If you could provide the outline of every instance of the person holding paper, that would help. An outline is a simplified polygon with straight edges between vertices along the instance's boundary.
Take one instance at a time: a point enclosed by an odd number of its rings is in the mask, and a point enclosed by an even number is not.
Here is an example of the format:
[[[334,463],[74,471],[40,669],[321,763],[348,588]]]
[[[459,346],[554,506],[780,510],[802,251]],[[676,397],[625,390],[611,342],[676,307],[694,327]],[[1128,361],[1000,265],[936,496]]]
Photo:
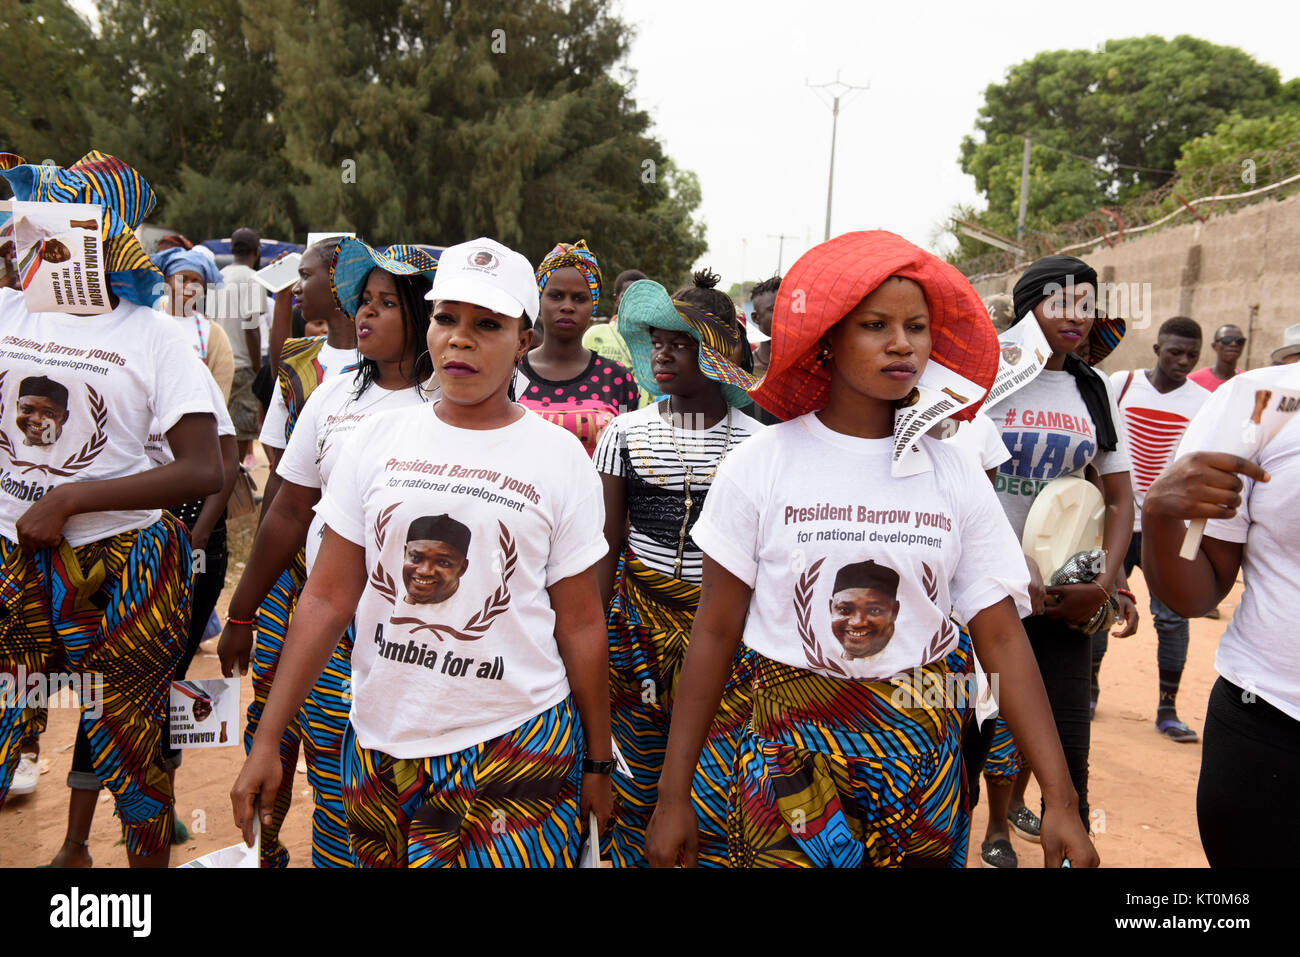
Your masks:
[[[1020,621],[1029,609],[1029,576],[1017,542],[980,466],[967,452],[923,434],[906,441],[914,447],[905,476],[896,475],[898,409],[933,382],[946,383],[966,398],[957,418],[970,418],[995,378],[998,346],[980,299],[958,270],[890,232],[848,233],[810,249],[783,278],[773,317],[772,362],[752,398],[785,420],[744,442],[721,465],[692,536],[704,553],[702,592],[677,690],[657,804],[646,838],[651,865],[696,864],[699,826],[690,796],[691,779],[742,639],[755,654],[753,717],[740,736],[728,823],[731,866],[964,866],[969,830],[960,747],[965,700],[934,693],[964,680],[972,665],[952,616],[967,622],[983,665],[1000,676],[1003,713],[1040,779],[1046,802],[1041,841],[1047,865],[1095,866],[1099,860],[1076,813],[1076,795],[1050,719],[1049,705]],[[849,657],[832,632],[835,590],[861,592],[865,579],[838,573],[863,561],[890,568],[892,636],[868,657]]]
[[[1154,347],[1157,362],[1151,369],[1113,372],[1110,384],[1125,423],[1132,457],[1132,487],[1137,510],[1132,538],[1123,563],[1126,577],[1141,563],[1141,503],[1152,481],[1169,464],[1186,427],[1211,394],[1187,378],[1200,353],[1202,337],[1200,326],[1188,317],[1172,317],[1161,324]],[[1176,700],[1187,652],[1189,631],[1187,619],[1170,610],[1152,593],[1149,603],[1156,630],[1159,696],[1154,726],[1158,732],[1179,743],[1195,743],[1198,734],[1177,716]],[[1105,630],[1093,635],[1092,708],[1098,700],[1100,666],[1108,644]]]
[[[613,830],[611,856],[616,866],[645,866],[644,841],[667,740],[676,683],[700,593],[702,554],[690,535],[721,462],[763,427],[738,409],[750,403],[746,390],[754,380],[727,357],[732,347],[744,341],[734,320],[714,312],[713,291],[694,286],[671,298],[663,286],[648,279],[632,283],[620,302],[620,327],[637,381],[653,382],[668,399],[618,416],[603,431],[593,459],[604,489],[606,554],[598,566],[610,647],[611,719],[615,740],[633,775],[613,779],[620,806]],[[753,654],[741,649],[710,734],[707,750],[697,769],[691,795],[701,819],[701,863],[721,868],[727,864],[726,812],[733,760],[740,727],[748,718]]]
[[[251,746],[282,651],[282,640],[292,612],[299,580],[314,568],[325,524],[315,509],[353,431],[369,417],[387,411],[425,404],[432,367],[426,343],[431,311],[426,299],[437,265],[429,254],[415,245],[396,245],[380,251],[357,239],[343,239],[330,274],[334,298],[343,314],[355,322],[360,360],[352,372],[332,377],[314,389],[302,408],[276,470],[281,484],[266,513],[231,601],[218,652],[226,676],[252,665],[254,700],[249,704],[245,744]],[[300,748],[304,754],[313,791],[312,860],[315,867],[352,867],[340,782],[341,749],[348,708],[346,693],[354,635],[349,629],[334,650],[327,668],[281,741],[282,782],[273,819],[263,833],[261,846],[266,866],[288,866],[288,852],[278,835],[292,799],[294,773]]]
[[[1027,618],[1024,625],[1052,704],[1053,716],[1079,799],[1078,810],[1086,825],[1089,821],[1087,784],[1090,723],[1091,636],[1082,630],[1106,601],[1117,600],[1125,620],[1115,634],[1131,634],[1136,628],[1136,610],[1130,600],[1115,591],[1134,523],[1130,465],[1122,421],[1105,377],[1074,353],[1087,342],[1091,363],[1097,363],[1113,350],[1123,332],[1123,322],[1096,315],[1096,271],[1076,257],[1053,255],[1037,260],[1027,268],[1013,289],[1014,313],[1020,318],[1001,338],[1003,352],[1047,350],[1041,370],[983,410],[999,428],[1011,458],[1001,465],[993,487],[1018,539],[1023,536],[1025,521],[1035,498],[1052,479],[1068,475],[1083,477],[1089,463],[1099,471],[1106,508],[1103,536],[1107,564],[1095,582],[1047,587],[1044,612]],[[1043,568],[1040,573],[1046,582],[1056,570]]]
[[[539,300],[532,268],[521,254],[482,237],[444,250],[429,295],[434,305],[427,343],[440,393],[435,403],[382,413],[359,424],[340,453],[318,508],[326,533],[293,619],[260,727],[231,795],[236,821],[251,844],[255,798],[265,827],[281,777],[280,738],[355,617],[350,715],[343,743],[342,791],[352,850],[360,867],[575,866],[583,827],[592,811],[603,824],[612,814],[608,654],[595,567],[606,551],[600,483],[583,446],[571,433],[525,410],[510,398],[515,368],[529,345]],[[412,522],[449,515],[469,533],[453,535],[469,551],[455,597],[438,603],[402,601],[400,581]]]
[[[172,670],[184,649],[191,604],[191,549],[185,528],[165,508],[180,499],[201,499],[223,485],[210,377],[173,320],[152,310],[162,275],[153,267],[133,233],[154,206],[154,193],[138,172],[111,156],[94,151],[69,168],[30,165],[11,155],[0,156],[0,168],[19,201],[94,203],[103,207],[110,312],[90,316],[28,311],[23,293],[0,289],[0,330],[11,344],[0,350],[0,400],[12,410],[23,381],[52,371],[68,394],[68,417],[57,445],[34,462],[4,414],[0,422],[0,579],[5,583],[0,642],[0,673],[65,671],[79,673],[96,686],[98,705],[82,702],[72,768],[113,793],[131,866],[167,867],[174,824],[174,798],[159,746]],[[5,797],[35,713],[0,699],[0,805]],[[146,448],[154,428],[165,436],[175,460],[154,468]],[[64,863],[90,863],[84,840],[60,850]],[[61,362],[59,353],[79,352],[79,361]]]
[[[1197,617],[1223,600],[1240,576],[1245,583],[1240,603],[1220,641],[1214,665],[1219,677],[1211,691],[1203,730],[1202,759],[1197,795],[1197,818],[1203,849],[1211,867],[1295,867],[1300,858],[1300,658],[1300,571],[1296,548],[1300,538],[1300,414],[1300,365],[1256,369],[1233,377],[1208,400],[1185,432],[1175,461],[1148,489],[1143,506],[1142,563],[1151,591],[1179,615]],[[1214,451],[1234,444],[1237,432],[1253,419],[1277,431],[1253,454],[1241,455]],[[1208,519],[1198,549],[1190,561],[1180,558],[1187,520]]]

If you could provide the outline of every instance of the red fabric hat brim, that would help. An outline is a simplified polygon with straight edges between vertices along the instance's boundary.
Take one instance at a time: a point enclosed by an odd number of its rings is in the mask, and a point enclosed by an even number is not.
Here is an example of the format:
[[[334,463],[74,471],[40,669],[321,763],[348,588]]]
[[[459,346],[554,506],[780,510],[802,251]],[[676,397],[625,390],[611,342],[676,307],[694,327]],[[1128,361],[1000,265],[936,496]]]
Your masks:
[[[824,408],[829,394],[829,372],[817,362],[820,338],[887,278],[898,276],[916,281],[923,288],[930,314],[932,343],[930,359],[967,378],[987,393],[996,375],[999,358],[997,338],[987,312],[977,293],[958,269],[887,230],[850,232],[818,245],[803,255],[783,277],[774,309],[772,324],[771,360],[765,377],[749,392],[759,406],[784,420]],[[961,420],[970,420],[983,402],[977,402],[952,417]]]

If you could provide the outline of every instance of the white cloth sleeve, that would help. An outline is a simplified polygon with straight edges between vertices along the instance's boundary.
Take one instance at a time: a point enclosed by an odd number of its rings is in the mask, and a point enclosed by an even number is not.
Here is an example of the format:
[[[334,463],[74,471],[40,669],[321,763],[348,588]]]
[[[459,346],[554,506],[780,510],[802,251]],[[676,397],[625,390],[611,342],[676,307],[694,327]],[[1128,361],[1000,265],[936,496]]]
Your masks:
[[[760,513],[757,505],[742,486],[731,478],[730,469],[733,458],[722,463],[709,489],[701,515],[691,530],[691,537],[704,553],[752,589],[756,582],[759,564],[759,539]]]
[[[258,440],[261,444],[284,450],[286,446],[285,431],[288,419],[288,410],[281,393],[278,382],[274,383],[272,399],[264,417],[264,423]]]
[[[620,415],[610,421],[600,435],[592,460],[598,472],[620,478],[623,473],[623,460],[621,449],[625,434],[622,421],[624,417]]]
[[[1033,613],[1029,595],[1029,574],[1022,548],[992,486],[983,475],[972,472],[960,482],[964,504],[959,521],[961,537],[961,557],[951,581],[950,589],[955,613],[962,622],[968,623],[982,611],[1008,597],[1012,598],[1022,619]],[[973,466],[966,459],[962,466]]]
[[[309,397],[298,417],[293,433],[284,450],[276,470],[280,477],[302,487],[321,488],[322,484],[317,458],[318,416],[324,401],[317,401],[324,393],[319,387]]]
[[[371,461],[365,454],[369,431],[363,423],[349,439],[331,473],[330,483],[314,509],[328,527],[344,538],[365,548],[366,544],[364,505],[361,470],[362,463]]]
[[[572,464],[569,477],[563,487],[555,490],[560,497],[551,534],[550,550],[546,568],[545,584],[548,588],[558,582],[591,568],[607,553],[608,546],[604,536],[604,506],[603,489],[598,475],[580,444],[574,439],[566,449]]]
[[[166,434],[185,414],[206,413],[218,418],[215,407],[225,404],[215,400],[206,383],[213,381],[210,373],[191,345],[184,339],[178,326],[173,323],[160,329],[154,345],[153,385],[150,400],[150,408],[161,433]],[[220,392],[215,392],[216,399],[220,399]]]
[[[1093,462],[1100,475],[1131,471],[1131,460],[1129,456],[1125,421],[1119,410],[1115,400],[1115,391],[1109,379],[1097,373],[1100,379],[1106,384],[1110,413],[1117,437],[1116,451],[1110,452],[1099,450]]]

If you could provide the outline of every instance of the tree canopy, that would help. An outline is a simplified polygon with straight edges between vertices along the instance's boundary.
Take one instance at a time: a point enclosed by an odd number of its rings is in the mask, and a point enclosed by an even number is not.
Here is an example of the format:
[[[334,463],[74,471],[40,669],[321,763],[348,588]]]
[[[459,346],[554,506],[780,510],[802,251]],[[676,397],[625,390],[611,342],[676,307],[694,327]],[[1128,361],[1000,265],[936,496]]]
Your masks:
[[[238,225],[253,225],[265,234],[301,240],[307,229],[348,229],[375,243],[423,242],[447,245],[485,233],[519,249],[535,263],[557,242],[586,238],[608,275],[633,266],[669,283],[681,281],[705,247],[703,225],[693,217],[701,199],[698,178],[674,165],[650,131],[650,119],[613,74],[625,58],[631,33],[605,0],[542,0],[522,5],[499,0],[378,0],[360,5],[328,0],[99,0],[97,32],[61,0],[0,0],[1,43],[9,76],[0,87],[0,125],[6,147],[30,159],[69,163],[94,146],[138,167],[160,195],[153,219],[197,239],[228,235]],[[14,75],[18,63],[43,81],[34,85]]]
[[[1105,204],[1122,203],[1171,179],[1185,143],[1214,131],[1233,116],[1248,119],[1273,115],[1300,96],[1300,80],[1283,84],[1276,69],[1258,62],[1242,51],[1185,35],[1168,40],[1156,35],[1106,41],[1099,49],[1045,51],[1008,69],[1005,81],[987,86],[973,133],[963,139],[959,157],[963,171],[973,176],[987,208],[977,214],[980,224],[996,232],[1014,236],[1018,211],[1024,136],[1032,136],[1027,221],[1029,229],[1042,229],[1078,218]],[[957,259],[987,251],[990,247],[961,236]]]

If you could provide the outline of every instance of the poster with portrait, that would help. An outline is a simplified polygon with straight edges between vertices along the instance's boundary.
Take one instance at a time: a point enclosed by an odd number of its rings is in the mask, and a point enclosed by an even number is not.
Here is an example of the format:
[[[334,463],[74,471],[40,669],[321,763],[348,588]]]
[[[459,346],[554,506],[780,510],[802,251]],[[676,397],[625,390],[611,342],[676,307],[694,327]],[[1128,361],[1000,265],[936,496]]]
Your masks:
[[[13,244],[12,257],[17,264],[18,278],[29,312],[59,312],[74,315],[95,315],[111,311],[106,273],[103,268],[102,243],[102,209],[98,205],[12,201],[11,236],[4,239]]]
[[[169,706],[170,710],[171,747],[175,749],[224,747],[240,743],[240,680],[236,678],[172,681]]]

